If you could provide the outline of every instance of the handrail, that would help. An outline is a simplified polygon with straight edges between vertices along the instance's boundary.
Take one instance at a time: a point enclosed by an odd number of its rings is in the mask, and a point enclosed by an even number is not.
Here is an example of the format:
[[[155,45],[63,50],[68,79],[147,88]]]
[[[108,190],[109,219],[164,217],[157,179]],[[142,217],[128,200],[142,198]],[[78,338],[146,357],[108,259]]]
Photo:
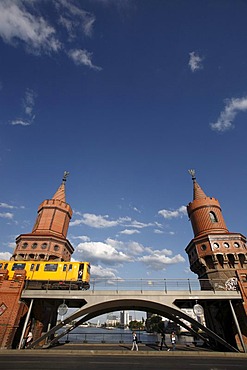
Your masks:
[[[91,278],[90,285],[90,291],[94,292],[99,291],[105,291],[109,290],[122,291],[126,290],[131,291],[131,290],[148,291],[162,291],[166,293],[170,291],[187,291],[191,293],[195,291],[207,290],[215,292],[216,291],[239,291],[238,286],[233,286],[229,290],[229,286],[225,284],[225,281],[221,279],[185,279],[181,278],[177,279],[142,279],[144,278],[136,279],[129,278],[127,279],[119,279],[97,278]],[[61,284],[60,289],[65,289],[69,291],[75,290],[76,286],[67,281],[67,285]],[[29,283],[35,286],[35,281],[26,280],[25,290],[34,289]],[[43,285],[46,291],[50,290],[54,290],[54,287],[50,286],[49,281],[42,281]]]

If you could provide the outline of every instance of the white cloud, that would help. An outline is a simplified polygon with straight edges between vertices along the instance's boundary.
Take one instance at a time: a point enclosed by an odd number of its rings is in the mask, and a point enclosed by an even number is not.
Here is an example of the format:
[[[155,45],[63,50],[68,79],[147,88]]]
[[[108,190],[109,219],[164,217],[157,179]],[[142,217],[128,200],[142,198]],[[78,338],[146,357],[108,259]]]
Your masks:
[[[13,215],[14,217],[13,213],[5,212],[7,213],[0,213],[0,218],[11,219],[13,219]]]
[[[94,15],[82,9],[82,4],[75,5],[72,1],[64,0],[56,0],[48,3],[50,7],[55,6],[57,18],[53,16],[52,25],[51,23],[49,11],[45,12],[43,7],[41,12],[41,1],[9,0],[0,0],[0,37],[6,43],[15,46],[23,46],[28,52],[38,56],[44,53],[49,55],[53,53],[64,52],[78,65],[83,65],[95,70],[101,70],[102,68],[97,66],[92,63],[92,54],[86,50],[81,48],[75,48],[71,50],[70,42],[76,43],[81,46],[82,36],[91,36],[95,19]],[[65,28],[68,35],[67,43],[60,41],[60,36],[63,32]]]
[[[93,25],[95,21],[94,15],[80,8],[74,4],[70,1],[64,0],[60,0],[55,3],[57,8],[60,15],[59,21],[61,25],[63,25],[67,31],[70,39],[75,38],[77,32],[80,31],[87,36],[91,36],[93,29]]]
[[[4,208],[11,209],[17,208],[15,206],[7,204],[8,203],[4,203],[0,202],[0,208]]]
[[[83,260],[88,260],[93,263],[99,263],[116,264],[133,261],[132,260],[129,256],[122,252],[117,250],[109,244],[101,242],[87,242],[83,243],[80,243],[77,247],[75,252],[79,253],[83,255]]]
[[[32,119],[34,119],[33,111],[34,107],[36,94],[33,90],[29,89],[26,89],[25,96],[24,100],[23,101],[24,110],[26,115],[30,117]]]
[[[0,3],[0,37],[7,43],[16,45],[15,44],[20,42],[25,44],[29,52],[33,52],[38,54],[42,51],[49,53],[50,51],[56,52],[61,48],[61,44],[57,38],[55,29],[42,17],[31,13],[27,8],[28,4],[21,1],[2,0]]]
[[[194,52],[189,53],[190,56],[189,63],[188,63],[190,68],[192,72],[194,72],[203,68],[202,63],[203,58],[200,57],[197,53],[193,51]]]
[[[104,228],[120,226],[124,226],[128,228],[134,228],[139,229],[149,227],[155,225],[152,223],[144,223],[134,220],[133,220],[129,217],[122,217],[115,220],[110,220],[108,215],[97,215],[89,213],[87,213],[81,214],[80,212],[76,212],[75,214],[79,215],[83,218],[70,222],[70,226],[77,226],[83,224],[91,227],[98,228]]]
[[[118,250],[124,251],[127,255],[132,256],[140,254],[144,252],[145,251],[150,251],[150,249],[145,247],[141,244],[137,242],[133,241],[124,242],[117,240],[109,238],[107,238],[106,243],[110,245],[114,248]]]
[[[187,210],[185,206],[181,206],[181,207],[175,210],[168,210],[164,209],[159,211],[158,213],[166,219],[168,219],[182,217],[187,214]]]
[[[31,122],[23,119],[15,119],[17,120],[13,120],[9,123],[12,125],[16,125],[27,126],[31,125]]]
[[[11,121],[10,124],[13,125],[30,126],[33,122],[35,118],[35,116],[33,112],[35,103],[35,98],[37,95],[34,91],[28,88],[27,88],[25,92],[25,95],[22,103],[23,107],[23,116],[24,114],[25,118],[19,118]]]
[[[0,252],[0,260],[10,260],[10,259],[12,256],[12,254],[8,252]]]
[[[130,229],[126,229],[122,231],[120,231],[120,234],[130,235],[134,234],[138,234],[141,232],[138,230]]]
[[[102,68],[93,64],[92,61],[92,53],[91,53],[84,49],[72,49],[68,51],[68,56],[73,60],[76,65],[84,65],[92,69],[98,70],[102,70]]]
[[[73,221],[70,224],[70,226],[76,226],[82,224],[84,224],[88,226],[96,228],[100,228],[113,227],[118,225],[119,224],[119,220],[112,221],[110,220],[108,215],[101,216],[103,215],[98,215],[87,213],[86,213],[82,215],[82,219]]]
[[[117,274],[117,270],[109,268],[103,267],[100,265],[91,265],[91,279],[95,278],[112,279],[117,279],[116,272]]]
[[[149,227],[155,225],[152,223],[144,223],[134,220],[132,221],[131,221],[130,225],[135,228],[144,228]]]
[[[70,237],[73,239],[78,239],[84,242],[86,242],[90,241],[90,238],[87,236],[83,236],[85,235],[81,236],[74,236]]]
[[[155,229],[154,232],[154,233],[158,234],[162,234],[165,232],[159,229]]]
[[[220,114],[219,118],[218,119],[215,123],[211,123],[210,125],[213,130],[223,132],[230,129],[234,127],[233,122],[238,112],[243,112],[247,111],[247,97],[242,97],[244,98],[233,98],[229,100],[226,100],[226,105],[224,109]]]
[[[176,264],[181,262],[185,262],[185,260],[180,254],[176,255],[173,257],[168,257],[173,253],[169,250],[166,249],[162,250],[157,250],[153,251],[153,253],[138,258],[138,262],[139,261],[145,264],[149,268],[153,269],[154,270],[165,270],[166,266],[172,264]]]

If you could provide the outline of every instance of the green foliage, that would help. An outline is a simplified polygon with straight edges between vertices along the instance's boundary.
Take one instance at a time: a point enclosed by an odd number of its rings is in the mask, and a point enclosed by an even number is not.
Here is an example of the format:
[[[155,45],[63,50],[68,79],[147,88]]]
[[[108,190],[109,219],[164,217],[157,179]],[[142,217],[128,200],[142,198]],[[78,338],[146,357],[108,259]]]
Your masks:
[[[132,330],[142,330],[144,329],[143,324],[144,323],[136,320],[132,320],[134,321],[130,321],[129,324],[129,329]]]

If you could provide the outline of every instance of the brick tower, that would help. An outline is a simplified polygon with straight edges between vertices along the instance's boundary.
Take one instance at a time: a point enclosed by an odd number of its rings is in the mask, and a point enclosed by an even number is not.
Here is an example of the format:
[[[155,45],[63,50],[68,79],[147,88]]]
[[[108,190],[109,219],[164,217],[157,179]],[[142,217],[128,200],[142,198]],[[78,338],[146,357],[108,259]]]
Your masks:
[[[247,269],[247,251],[246,238],[243,234],[229,232],[226,226],[218,200],[214,198],[206,196],[204,192],[196,181],[195,173],[192,169],[193,192],[193,201],[188,204],[187,209],[188,215],[190,219],[194,233],[194,237],[186,248],[190,263],[190,267],[193,272],[197,274],[200,279],[210,279],[214,280],[214,289],[231,289],[231,284],[235,284],[232,278],[236,279],[236,270],[243,270]]]
[[[74,248],[66,238],[70,220],[72,216],[72,210],[70,206],[66,201],[65,192],[65,182],[69,172],[65,172],[62,182],[52,199],[44,200],[40,205],[38,209],[38,215],[35,224],[31,233],[19,235],[16,239],[16,247],[11,259],[14,260],[44,260],[65,261],[69,261],[74,250]]]
[[[216,302],[207,303],[204,308],[206,323],[207,327],[218,333],[226,340],[234,346],[243,347],[243,341],[247,346],[247,250],[246,237],[239,233],[229,232],[225,223],[219,201],[217,199],[207,196],[197,182],[194,170],[189,170],[192,176],[193,186],[193,201],[188,204],[187,209],[194,233],[194,237],[186,248],[189,259],[191,271],[197,274],[200,281],[201,288],[205,290],[211,289],[218,290],[234,290],[239,289],[242,295],[243,301],[232,305],[228,302]],[[237,316],[241,335],[233,318],[232,312],[233,308]]]
[[[31,233],[19,235],[16,239],[16,247],[11,259],[16,260],[70,261],[71,255],[74,249],[70,243],[66,238],[70,219],[72,216],[72,210],[69,204],[66,203],[65,190],[65,185],[68,172],[65,172],[62,182],[52,199],[46,200],[42,202],[38,209],[38,215],[35,224]],[[25,271],[17,270],[12,280],[8,280],[8,270],[0,269],[0,348],[16,348],[20,341],[22,330],[28,309],[28,302],[24,302],[21,298],[22,291],[25,283]],[[39,338],[44,330],[46,331],[49,324],[55,325],[57,316],[57,308],[60,302],[55,300],[51,305],[48,300],[42,299],[36,299],[33,304],[32,313],[27,328],[32,329],[33,337],[35,339]]]

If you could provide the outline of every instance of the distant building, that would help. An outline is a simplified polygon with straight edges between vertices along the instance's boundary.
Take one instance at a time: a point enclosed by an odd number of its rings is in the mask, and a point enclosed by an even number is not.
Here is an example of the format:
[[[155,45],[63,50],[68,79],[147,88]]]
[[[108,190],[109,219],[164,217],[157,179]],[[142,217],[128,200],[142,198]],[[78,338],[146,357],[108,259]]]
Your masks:
[[[120,313],[120,322],[121,326],[125,327],[124,328],[128,326],[130,321],[129,311],[123,311],[121,312]]]

